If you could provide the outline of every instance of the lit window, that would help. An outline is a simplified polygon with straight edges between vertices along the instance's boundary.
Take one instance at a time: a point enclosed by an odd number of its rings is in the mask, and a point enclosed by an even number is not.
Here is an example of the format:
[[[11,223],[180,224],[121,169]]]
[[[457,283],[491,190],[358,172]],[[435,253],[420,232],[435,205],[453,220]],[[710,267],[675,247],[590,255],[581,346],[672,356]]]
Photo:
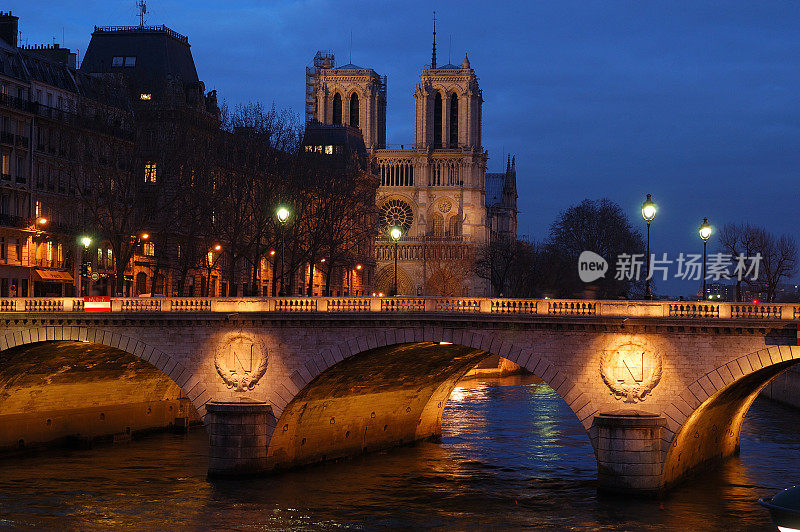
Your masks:
[[[107,260],[109,264],[111,264],[113,260],[113,252],[110,248],[106,250]]]
[[[141,93],[140,96],[140,100],[147,101],[151,100],[151,94],[149,93]]]
[[[102,262],[103,258],[103,250],[100,248],[97,249],[98,255],[98,264]]]
[[[149,256],[154,256],[154,244],[151,242],[147,242],[143,243],[143,249],[144,255]]]
[[[122,67],[124,63],[124,58],[120,56],[116,56],[112,58],[112,67]]]
[[[130,56],[124,58],[124,66],[127,67],[134,67],[136,63],[136,57],[130,57]]]
[[[37,218],[41,216],[41,202],[37,200],[36,202],[35,200],[35,217],[37,217]]]
[[[324,151],[326,155],[332,155],[333,153],[333,146],[331,145],[327,145],[324,147]]]
[[[157,166],[155,162],[149,161],[145,163],[145,183],[155,183],[157,179]]]
[[[207,255],[208,263],[209,265],[213,265],[214,261],[213,254],[213,252],[209,251]]]

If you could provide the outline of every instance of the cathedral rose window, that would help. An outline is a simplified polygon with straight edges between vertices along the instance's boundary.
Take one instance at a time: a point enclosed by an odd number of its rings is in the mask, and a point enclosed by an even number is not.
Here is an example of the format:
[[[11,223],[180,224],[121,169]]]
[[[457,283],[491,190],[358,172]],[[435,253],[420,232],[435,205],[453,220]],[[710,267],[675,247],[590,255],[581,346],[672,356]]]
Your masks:
[[[410,205],[402,200],[398,199],[392,199],[385,202],[380,208],[381,216],[381,223],[382,227],[387,229],[394,226],[401,227],[406,234],[410,228],[413,221],[413,211]]]

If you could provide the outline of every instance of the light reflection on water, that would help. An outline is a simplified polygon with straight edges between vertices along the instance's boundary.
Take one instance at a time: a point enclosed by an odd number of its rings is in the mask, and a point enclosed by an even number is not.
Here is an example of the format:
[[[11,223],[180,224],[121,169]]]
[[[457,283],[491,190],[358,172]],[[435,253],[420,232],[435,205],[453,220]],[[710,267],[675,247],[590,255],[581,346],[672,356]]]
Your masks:
[[[257,479],[211,483],[206,480],[207,444],[203,430],[185,436],[159,435],[128,444],[85,451],[56,452],[0,462],[0,527],[66,529],[253,529],[408,528],[479,529],[494,527],[531,527],[555,530],[769,530],[769,518],[755,500],[797,482],[800,454],[799,413],[767,401],[756,401],[743,428],[741,458],[731,459],[715,472],[702,475],[661,500],[598,497],[595,490],[596,465],[588,438],[570,410],[548,386],[527,379],[513,378],[460,385],[446,407],[441,443],[424,442],[414,446]]]

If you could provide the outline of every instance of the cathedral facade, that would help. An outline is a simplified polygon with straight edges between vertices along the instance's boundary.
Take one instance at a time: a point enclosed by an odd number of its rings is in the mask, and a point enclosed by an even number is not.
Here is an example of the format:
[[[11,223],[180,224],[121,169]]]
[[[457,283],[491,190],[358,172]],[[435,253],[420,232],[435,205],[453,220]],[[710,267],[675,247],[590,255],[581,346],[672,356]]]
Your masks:
[[[488,155],[482,145],[482,92],[466,53],[460,65],[436,66],[435,43],[431,63],[424,68],[414,92],[415,106],[414,145],[397,147],[386,146],[386,78],[373,70],[350,64],[335,68],[333,53],[318,52],[306,76],[306,120],[359,129],[380,178],[377,203],[380,213],[380,228],[376,243],[374,292],[389,295],[397,288],[397,295],[489,296],[489,283],[473,274],[473,263],[477,250],[494,238],[516,238],[516,170],[509,160],[505,173],[486,175]],[[401,237],[396,243],[389,234],[394,227],[401,229]]]

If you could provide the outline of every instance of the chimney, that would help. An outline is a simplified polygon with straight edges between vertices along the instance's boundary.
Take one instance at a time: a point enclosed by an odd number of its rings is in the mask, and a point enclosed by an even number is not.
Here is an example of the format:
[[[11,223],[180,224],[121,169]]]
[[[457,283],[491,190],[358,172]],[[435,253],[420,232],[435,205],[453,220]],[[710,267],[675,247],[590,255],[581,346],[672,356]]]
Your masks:
[[[10,45],[17,48],[18,30],[18,23],[19,17],[12,15],[10,11],[7,13],[0,12],[0,37]]]

